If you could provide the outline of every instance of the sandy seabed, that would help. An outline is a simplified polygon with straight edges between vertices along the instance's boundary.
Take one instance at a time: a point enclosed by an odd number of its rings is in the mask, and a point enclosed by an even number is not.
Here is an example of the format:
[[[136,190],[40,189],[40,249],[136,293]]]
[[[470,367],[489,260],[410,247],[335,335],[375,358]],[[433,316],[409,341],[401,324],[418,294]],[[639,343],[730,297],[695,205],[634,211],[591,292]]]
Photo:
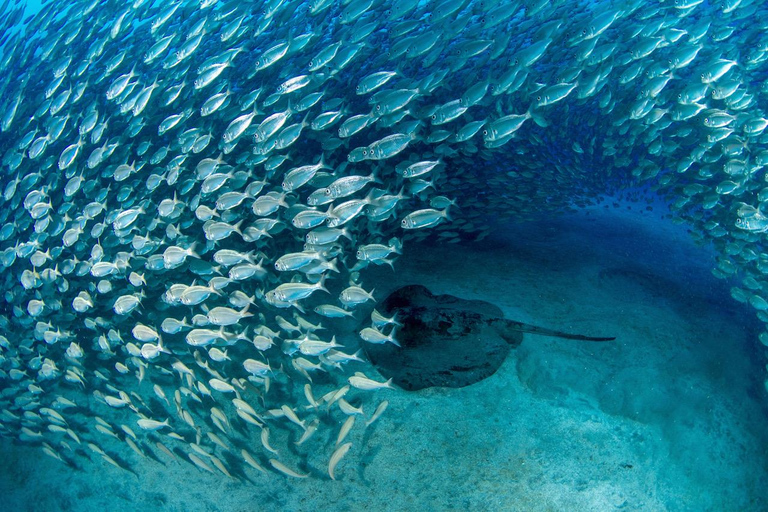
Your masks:
[[[336,469],[337,482],[329,479],[326,465],[333,446],[306,461],[313,478],[298,481],[276,474],[263,475],[246,466],[237,471],[240,481],[206,473],[185,461],[142,459],[126,448],[120,452],[134,472],[122,471],[93,456],[91,461],[80,458],[77,472],[31,447],[0,440],[0,511],[133,511],[137,510],[202,511],[586,511],[625,510],[768,511],[768,398],[763,387],[765,350],[756,339],[760,328],[750,307],[729,299],[730,283],[716,280],[710,273],[715,258],[708,249],[694,246],[684,229],[653,214],[634,210],[597,208],[559,218],[498,229],[479,245],[408,243],[394,270],[379,266],[364,276],[364,285],[381,299],[400,285],[420,283],[437,292],[498,304],[508,318],[579,334],[618,337],[613,343],[595,344],[525,334],[523,344],[511,353],[498,372],[482,382],[460,389],[433,388],[417,392],[379,390],[376,402],[385,399],[391,404],[381,419],[370,428],[355,427],[349,437],[354,446]]]

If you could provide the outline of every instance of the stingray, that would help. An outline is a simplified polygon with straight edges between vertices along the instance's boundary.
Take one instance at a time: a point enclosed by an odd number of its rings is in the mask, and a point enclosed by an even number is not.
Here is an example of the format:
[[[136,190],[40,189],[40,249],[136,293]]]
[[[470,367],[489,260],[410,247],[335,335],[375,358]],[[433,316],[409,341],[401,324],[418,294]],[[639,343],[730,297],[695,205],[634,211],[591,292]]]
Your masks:
[[[431,387],[464,387],[488,377],[497,371],[512,348],[519,346],[523,339],[523,333],[528,333],[589,342],[613,341],[615,337],[593,337],[562,332],[504,318],[500,308],[488,302],[464,299],[450,295],[434,295],[425,286],[409,285],[396,290],[383,301],[379,311],[386,316],[396,315],[396,320],[402,325],[396,328],[395,337],[400,346],[391,343],[379,344],[365,343],[365,350],[370,360],[385,378],[391,378],[395,384],[404,389],[413,391]]]

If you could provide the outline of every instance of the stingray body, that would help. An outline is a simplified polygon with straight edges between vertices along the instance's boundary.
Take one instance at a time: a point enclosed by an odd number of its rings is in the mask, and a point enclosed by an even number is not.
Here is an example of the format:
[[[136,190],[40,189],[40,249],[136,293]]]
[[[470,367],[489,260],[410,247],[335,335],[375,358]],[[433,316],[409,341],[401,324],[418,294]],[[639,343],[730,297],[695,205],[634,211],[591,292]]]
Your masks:
[[[609,341],[615,338],[593,337],[566,333],[506,319],[499,307],[484,301],[463,299],[449,295],[434,295],[425,286],[409,285],[395,291],[381,304],[381,312],[386,315],[397,314],[397,321],[403,325],[397,328],[395,336],[401,347],[390,344],[366,344],[365,349],[369,358],[382,374],[404,389],[417,390],[435,386],[450,387],[463,387],[490,376],[500,367],[510,350],[521,343],[524,332],[584,341]]]

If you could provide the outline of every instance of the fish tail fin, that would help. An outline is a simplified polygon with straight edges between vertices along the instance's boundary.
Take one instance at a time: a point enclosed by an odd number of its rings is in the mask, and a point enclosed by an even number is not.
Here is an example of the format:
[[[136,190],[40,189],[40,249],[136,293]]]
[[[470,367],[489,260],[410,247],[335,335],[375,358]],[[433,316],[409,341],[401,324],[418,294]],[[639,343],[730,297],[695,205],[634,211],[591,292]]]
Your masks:
[[[532,104],[527,113],[527,115],[530,116],[537,125],[543,128],[547,128],[549,126],[549,122],[545,119],[539,114],[535,110]]]
[[[400,343],[399,343],[395,337],[397,328],[397,325],[394,325],[388,336],[388,340],[393,344],[398,347],[401,347]]]
[[[157,346],[160,352],[162,352],[168,354],[172,354],[172,351],[166,348],[163,343],[162,337],[159,337]]]
[[[187,250],[187,255],[197,259],[200,259],[200,255],[197,252],[197,242],[193,242]]]
[[[327,289],[325,285],[326,276],[327,275],[323,274],[318,284],[319,284],[318,288],[323,291],[330,294],[329,290]]]

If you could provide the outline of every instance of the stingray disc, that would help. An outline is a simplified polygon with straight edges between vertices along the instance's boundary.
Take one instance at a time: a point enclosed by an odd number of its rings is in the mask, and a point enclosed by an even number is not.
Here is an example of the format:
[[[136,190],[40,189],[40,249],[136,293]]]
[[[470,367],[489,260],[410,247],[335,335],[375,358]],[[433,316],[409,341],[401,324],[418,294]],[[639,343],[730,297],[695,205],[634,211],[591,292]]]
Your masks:
[[[494,325],[493,321],[503,316],[501,310],[492,304],[483,301],[467,300],[447,295],[433,295],[425,286],[411,285],[396,290],[382,304],[380,311],[387,316],[397,313],[397,320],[404,325],[396,330],[396,336],[401,348],[389,343],[381,345],[365,343],[366,354],[384,377],[393,379],[394,383],[407,390],[417,390],[435,386],[450,387],[464,387],[484,379],[496,372],[505,359],[511,348],[522,342],[522,332],[505,332]]]

